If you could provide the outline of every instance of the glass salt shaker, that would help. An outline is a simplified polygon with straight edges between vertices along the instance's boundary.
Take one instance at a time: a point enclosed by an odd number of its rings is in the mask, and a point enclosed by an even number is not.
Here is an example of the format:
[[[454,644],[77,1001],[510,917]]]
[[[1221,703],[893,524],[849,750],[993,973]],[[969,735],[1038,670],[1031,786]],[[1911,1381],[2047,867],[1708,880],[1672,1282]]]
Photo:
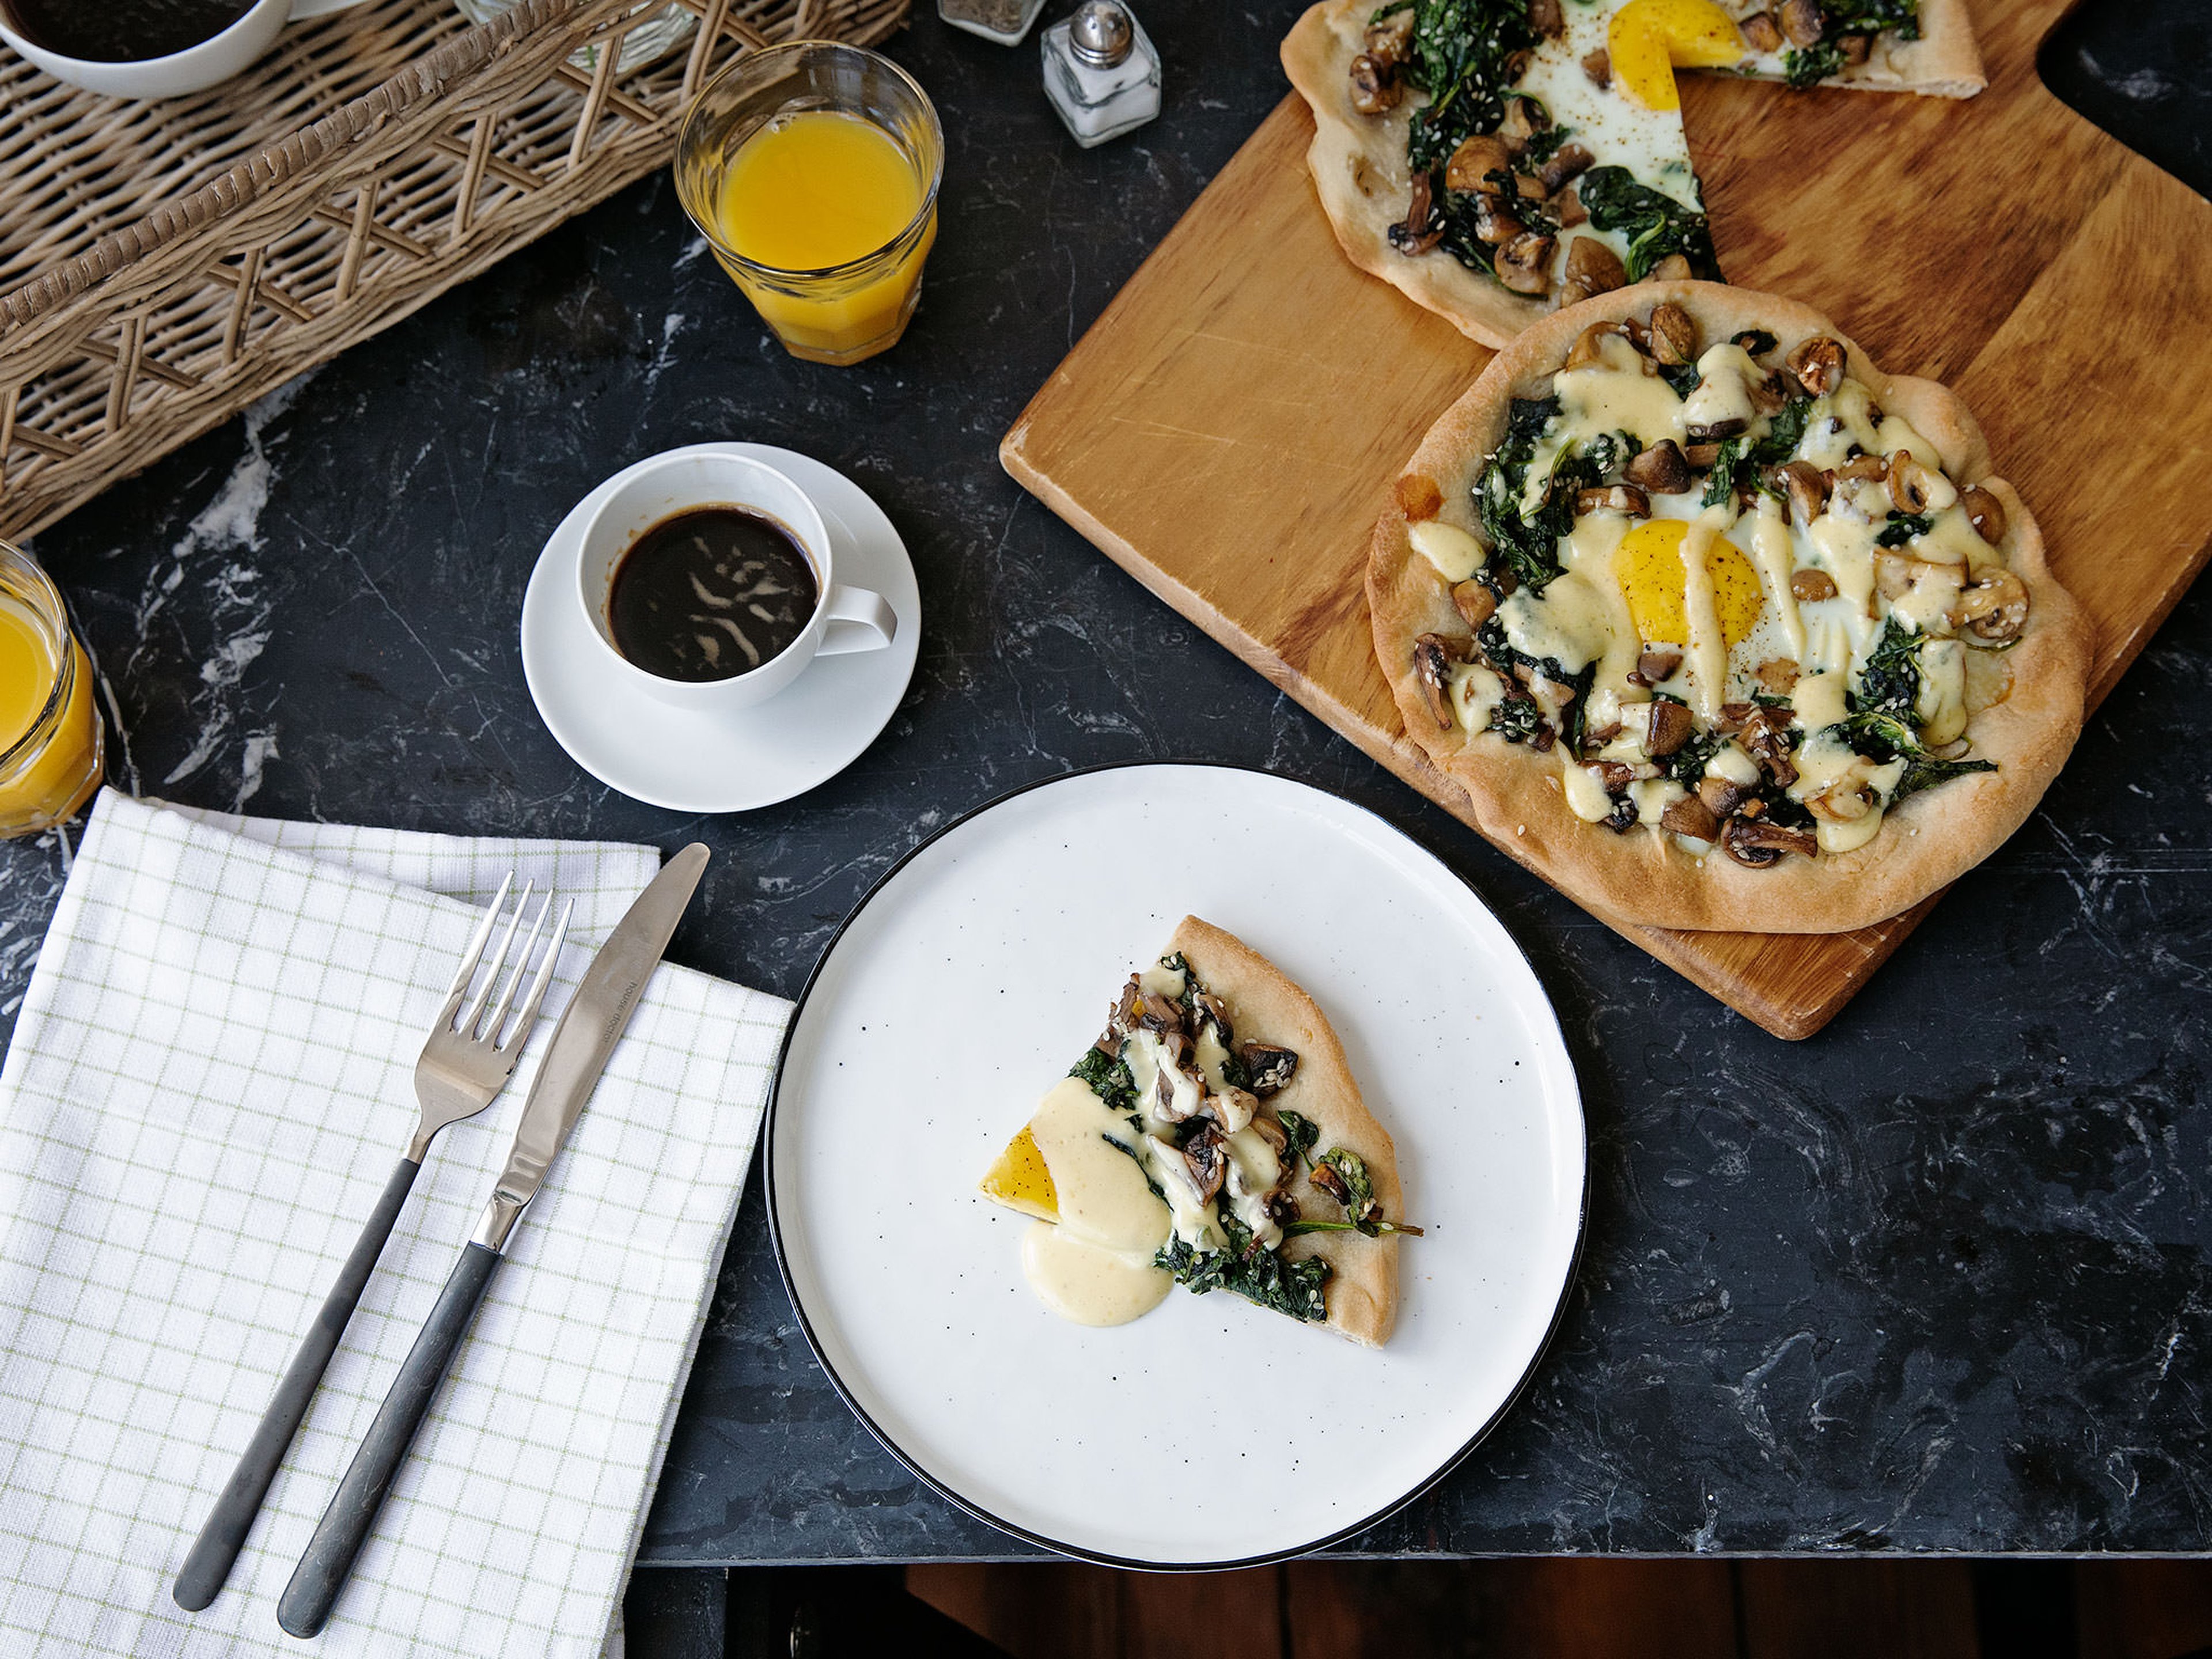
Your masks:
[[[1087,149],[1103,143],[1154,118],[1161,108],[1161,66],[1158,52],[1132,13],[1117,0],[1085,0],[1072,16],[1052,26],[1040,37],[1047,96],[1079,144]]]
[[[1043,6],[1043,0],[938,0],[939,15],[944,22],[1002,45],[1016,46],[1024,39]]]

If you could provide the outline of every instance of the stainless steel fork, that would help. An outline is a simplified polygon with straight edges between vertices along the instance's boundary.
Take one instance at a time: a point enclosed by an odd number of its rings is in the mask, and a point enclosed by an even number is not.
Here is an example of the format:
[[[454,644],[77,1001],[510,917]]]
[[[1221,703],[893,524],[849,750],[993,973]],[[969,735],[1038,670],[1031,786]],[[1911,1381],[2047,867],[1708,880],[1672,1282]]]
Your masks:
[[[553,896],[549,890],[510,969],[507,965],[533,889],[526,883],[472,1000],[471,988],[494,929],[505,912],[514,879],[510,872],[476,928],[416,1066],[416,1085],[421,1115],[414,1134],[330,1294],[281,1382],[252,1438],[194,1543],[172,1592],[179,1606],[193,1612],[208,1607],[222,1586],[356,1307],[434,1138],[447,1126],[483,1110],[499,1095],[514,1071],[536,1018],[574,908],[563,904],[519,1007],[515,1000],[552,911]]]

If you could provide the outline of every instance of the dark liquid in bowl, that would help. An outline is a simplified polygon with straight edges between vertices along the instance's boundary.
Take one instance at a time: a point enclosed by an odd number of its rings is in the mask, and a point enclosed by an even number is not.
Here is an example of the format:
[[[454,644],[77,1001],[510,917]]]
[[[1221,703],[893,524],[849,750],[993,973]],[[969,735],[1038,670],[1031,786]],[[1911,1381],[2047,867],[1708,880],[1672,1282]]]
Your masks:
[[[250,9],[252,0],[0,0],[0,12],[17,32],[47,51],[82,61],[112,62],[143,61],[172,55],[209,40],[236,22]]]
[[[816,609],[819,590],[811,564],[789,531],[772,519],[734,507],[690,509],[652,526],[621,556],[611,580],[607,611],[617,648],[625,659],[649,673],[678,681],[714,681],[743,674],[769,661],[795,641]]]

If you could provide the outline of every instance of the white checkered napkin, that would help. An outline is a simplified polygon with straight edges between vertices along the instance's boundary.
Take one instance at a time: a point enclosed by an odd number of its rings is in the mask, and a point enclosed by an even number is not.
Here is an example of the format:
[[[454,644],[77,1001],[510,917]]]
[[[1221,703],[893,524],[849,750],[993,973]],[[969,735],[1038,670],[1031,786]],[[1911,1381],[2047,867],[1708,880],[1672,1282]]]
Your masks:
[[[479,841],[207,817],[106,794],[94,809],[0,1070],[0,1656],[299,1654],[273,1620],[275,1602],[484,1202],[552,1024],[589,957],[572,941],[524,1066],[499,1103],[440,1137],[228,1587],[206,1612],[185,1615],[169,1597],[174,1574],[405,1143],[415,1117],[412,1066],[482,902],[511,866],[579,899],[579,933],[595,944],[658,866],[652,850],[594,844]],[[608,1636],[748,1164],[787,1004],[664,964],[527,1217],[318,1648],[331,1654],[595,1655]]]

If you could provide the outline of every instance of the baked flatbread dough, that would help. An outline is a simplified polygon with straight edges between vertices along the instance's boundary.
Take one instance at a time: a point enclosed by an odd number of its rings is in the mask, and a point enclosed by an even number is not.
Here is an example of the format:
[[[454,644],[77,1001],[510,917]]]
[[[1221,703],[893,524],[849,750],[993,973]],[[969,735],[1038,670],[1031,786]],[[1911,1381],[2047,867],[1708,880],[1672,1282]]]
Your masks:
[[[1307,157],[1318,197],[1346,258],[1483,343],[1500,348],[1554,308],[1551,299],[1517,295],[1439,248],[1413,258],[1401,254],[1389,242],[1389,228],[1406,217],[1412,183],[1407,156],[1407,126],[1423,96],[1409,89],[1396,108],[1381,116],[1363,115],[1350,102],[1350,67],[1376,8],[1376,0],[1325,0],[1305,11],[1284,40],[1279,53],[1288,77],[1312,109],[1317,130]],[[1964,0],[1922,0],[1922,39],[1881,45],[1867,64],[1821,84],[1967,98],[1986,85]],[[1738,17],[1761,8],[1741,2],[1725,8]]]
[[[1468,632],[1435,567],[1413,547],[1404,512],[1394,505],[1376,521],[1366,577],[1376,649],[1410,738],[1461,790],[1485,835],[1589,909],[1620,924],[1760,933],[1834,933],[1865,927],[1907,909],[1981,862],[2024,822],[2065,759],[2081,729],[2094,635],[2085,615],[2051,574],[2038,526],[2014,489],[1996,476],[1982,432],[1960,400],[1936,381],[1883,374],[1862,349],[1810,307],[1740,288],[1696,283],[1637,284],[1560,311],[1522,333],[1436,422],[1403,471],[1400,500],[1421,495],[1413,480],[1433,480],[1444,502],[1438,517],[1480,537],[1470,489],[1504,433],[1512,398],[1549,396],[1551,379],[1582,330],[1600,320],[1647,317],[1656,303],[1671,300],[1687,309],[1708,342],[1760,327],[1778,335],[1783,352],[1816,334],[1836,337],[1849,351],[1849,373],[1934,445],[1951,480],[1991,492],[2009,520],[2001,552],[2030,592],[2030,613],[2020,639],[2002,653],[1978,652],[2002,699],[1972,709],[1967,732],[1974,756],[1996,763],[1996,772],[1955,778],[1893,806],[1875,838],[1856,851],[1748,869],[1718,852],[1695,860],[1656,834],[1617,834],[1578,817],[1565,802],[1556,760],[1492,734],[1437,729],[1412,667],[1413,644],[1425,632],[1464,639]]]
[[[1227,1004],[1239,1035],[1290,1048],[1301,1056],[1294,1079],[1267,1103],[1303,1114],[1320,1129],[1316,1152],[1341,1146],[1364,1161],[1384,1217],[1395,1221],[1407,1218],[1392,1138],[1366,1107],[1333,1028],[1313,999],[1266,958],[1235,936],[1195,916],[1185,916],[1163,954],[1183,953],[1200,981]],[[1371,1238],[1354,1231],[1295,1237],[1281,1247],[1287,1260],[1321,1256],[1333,1270],[1326,1291],[1327,1325],[1354,1341],[1376,1347],[1388,1340],[1395,1318],[1400,1240],[1394,1233]],[[1340,1219],[1343,1212],[1299,1176],[1291,1184],[1304,1219]]]

